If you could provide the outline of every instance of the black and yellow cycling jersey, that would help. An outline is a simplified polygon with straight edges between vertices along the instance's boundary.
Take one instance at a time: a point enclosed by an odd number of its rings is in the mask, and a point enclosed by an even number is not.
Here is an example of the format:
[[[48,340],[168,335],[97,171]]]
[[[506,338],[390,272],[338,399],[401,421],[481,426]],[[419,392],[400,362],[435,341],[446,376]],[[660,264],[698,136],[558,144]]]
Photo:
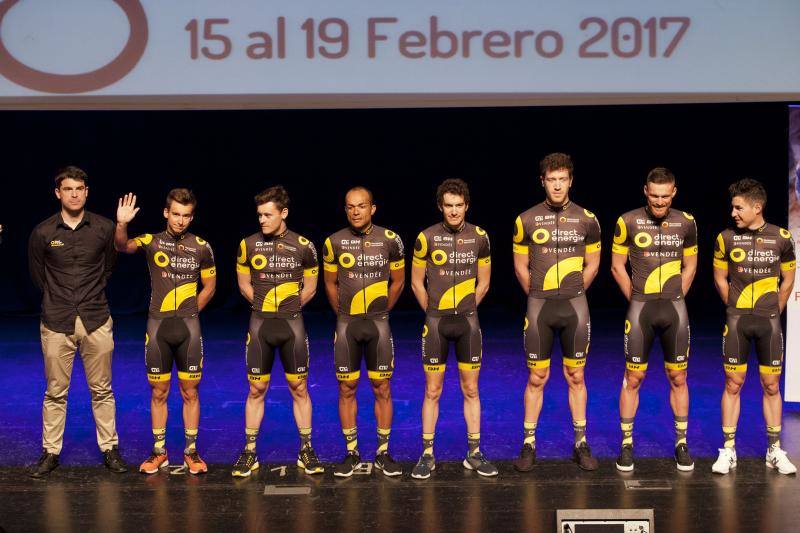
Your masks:
[[[465,222],[459,229],[451,229],[442,222],[431,226],[419,234],[415,243],[413,265],[417,267],[425,267],[426,271],[428,303],[426,314],[433,316],[466,313],[477,309],[475,293],[478,265],[490,265],[490,243],[487,233],[479,227]]]
[[[372,224],[365,232],[359,232],[349,227],[343,229],[328,237],[324,243],[323,256],[323,267],[325,271],[337,273],[339,304],[338,315],[345,316],[379,317],[387,313],[388,307],[389,282],[391,271],[401,270],[405,268],[403,243],[399,236],[390,230]]]
[[[683,297],[681,274],[683,257],[698,254],[696,223],[693,216],[688,213],[671,208],[664,218],[656,218],[644,207],[625,213],[617,220],[612,252],[616,254],[628,255],[631,269],[632,299],[637,300],[670,299],[679,299]]]
[[[318,277],[318,262],[315,247],[309,240],[288,229],[279,235],[268,235],[258,232],[240,241],[237,259],[237,273],[250,274],[253,293],[252,312],[263,318],[289,318],[300,312],[301,307],[300,296],[304,277]]]
[[[601,245],[600,226],[594,214],[572,202],[568,202],[562,206],[553,206],[543,201],[526,211],[516,218],[513,240],[513,250],[515,254],[528,255],[530,277],[529,296],[537,298],[572,298],[584,293],[583,276],[584,258],[586,254],[600,251]]]
[[[150,318],[190,317],[198,314],[197,297],[199,280],[217,276],[212,249],[206,241],[191,233],[186,232],[178,236],[173,236],[168,230],[157,234],[144,234],[135,238],[138,247],[145,251],[150,274],[152,291],[149,312]]]
[[[715,268],[728,270],[729,289],[727,305],[729,313],[738,314],[754,314],[767,317],[780,314],[778,294],[780,271],[792,271],[796,269],[796,261],[793,238],[789,231],[774,225],[765,223],[762,227],[755,230],[741,230],[727,229],[720,233],[716,239],[713,264]]]

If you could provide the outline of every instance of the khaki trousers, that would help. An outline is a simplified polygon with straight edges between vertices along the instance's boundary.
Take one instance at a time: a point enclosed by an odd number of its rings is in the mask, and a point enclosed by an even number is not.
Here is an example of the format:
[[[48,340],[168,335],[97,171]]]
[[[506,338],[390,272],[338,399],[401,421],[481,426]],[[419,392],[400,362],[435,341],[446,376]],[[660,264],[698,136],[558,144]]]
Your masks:
[[[52,331],[40,324],[41,339],[47,385],[42,409],[43,425],[43,448],[50,453],[61,454],[66,417],[67,398],[76,351],[80,351],[92,400],[92,410],[96,426],[97,442],[101,450],[105,451],[118,444],[118,437],[115,425],[115,401],[112,389],[112,354],[114,346],[111,318],[102,326],[90,334],[86,331],[81,319],[76,317],[74,334],[69,335]]]

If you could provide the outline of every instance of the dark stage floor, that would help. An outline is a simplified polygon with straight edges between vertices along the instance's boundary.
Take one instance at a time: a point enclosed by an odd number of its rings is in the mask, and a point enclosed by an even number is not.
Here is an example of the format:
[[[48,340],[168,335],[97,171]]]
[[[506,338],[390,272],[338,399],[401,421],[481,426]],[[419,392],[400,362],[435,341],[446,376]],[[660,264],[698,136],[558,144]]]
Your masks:
[[[660,368],[660,351],[654,352],[634,428],[637,469],[632,477],[624,478],[612,469],[620,441],[617,404],[623,369],[621,311],[593,311],[592,347],[587,368],[589,399],[587,440],[602,461],[601,472],[582,475],[566,460],[571,452],[572,434],[565,383],[555,364],[537,434],[537,450],[543,462],[530,476],[519,476],[504,462],[499,479],[487,480],[463,472],[458,463],[467,449],[455,364],[448,365],[435,448],[438,461],[450,461],[427,482],[361,476],[347,481],[297,479],[294,467],[285,476],[235,483],[228,470],[243,445],[244,405],[247,386],[243,359],[247,316],[218,311],[203,318],[206,354],[201,392],[202,412],[198,449],[212,467],[208,476],[164,475],[148,478],[132,473],[118,478],[96,467],[100,460],[82,365],[75,364],[61,468],[47,482],[29,483],[21,467],[38,459],[41,443],[41,403],[45,385],[36,318],[3,318],[0,322],[0,466],[0,525],[8,530],[99,531],[114,530],[311,530],[421,529],[434,531],[511,530],[552,531],[556,507],[655,507],[658,531],[795,531],[800,520],[800,493],[796,479],[767,473],[763,463],[766,441],[756,365],[752,363],[744,391],[737,444],[741,467],[734,476],[712,477],[709,466],[721,443],[719,401],[723,383],[718,322],[694,320],[689,379],[691,395],[689,441],[698,469],[688,476],[676,472],[672,461],[673,433],[667,382]],[[522,350],[521,317],[482,313],[485,344],[481,388],[483,410],[482,449],[491,460],[507,461],[517,455],[522,437],[522,394],[527,374]],[[150,450],[149,390],[143,366],[143,316],[115,316],[114,386],[122,454],[134,467]],[[421,406],[424,380],[419,353],[420,314],[396,314],[392,321],[396,351],[396,371],[392,383],[396,412],[390,447],[393,456],[410,465],[421,452]],[[337,414],[337,392],[332,359],[332,316],[307,316],[312,358],[309,382],[314,405],[313,442],[323,462],[338,461],[345,451]],[[282,368],[277,363],[258,446],[261,464],[291,464],[298,442]],[[370,389],[359,390],[359,446],[366,461],[372,458],[376,440]],[[792,458],[800,461],[800,407],[787,404],[782,442]],[[173,456],[183,447],[179,394],[171,395],[167,446]],[[264,496],[264,483],[312,485],[311,496]],[[664,490],[626,490],[624,480],[668,481]]]
[[[279,531],[310,532],[323,531],[378,531],[388,533],[397,531],[452,532],[506,531],[554,532],[556,508],[654,508],[657,532],[718,531],[728,533],[796,531],[800,516],[800,491],[796,491],[796,480],[766,470],[761,459],[742,460],[734,473],[724,477],[710,474],[710,459],[700,460],[694,473],[678,473],[669,459],[640,459],[635,472],[627,475],[616,472],[610,460],[603,461],[598,472],[581,473],[574,464],[551,460],[539,465],[529,474],[517,474],[508,463],[500,463],[501,476],[490,480],[465,471],[457,462],[441,463],[430,480],[390,479],[376,472],[338,481],[330,473],[317,477],[306,476],[290,465],[283,473],[280,464],[263,465],[260,477],[233,481],[225,469],[217,468],[204,477],[164,473],[148,477],[132,474],[116,476],[99,467],[74,467],[57,470],[47,482],[28,482],[20,468],[0,468],[2,526],[8,531],[159,531]]]

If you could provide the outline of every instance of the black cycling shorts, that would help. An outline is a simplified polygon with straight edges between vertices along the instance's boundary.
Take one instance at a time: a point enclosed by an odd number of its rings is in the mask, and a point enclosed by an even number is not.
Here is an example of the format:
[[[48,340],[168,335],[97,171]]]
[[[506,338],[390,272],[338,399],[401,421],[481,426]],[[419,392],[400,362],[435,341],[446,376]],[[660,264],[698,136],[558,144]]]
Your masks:
[[[338,317],[334,341],[334,358],[337,380],[342,381],[353,381],[359,379],[362,358],[365,359],[369,378],[374,380],[391,378],[394,367],[394,352],[393,341],[387,314],[379,317],[364,317],[342,316]]]
[[[275,351],[279,349],[281,360],[287,381],[297,381],[306,379],[308,374],[309,360],[308,340],[302,317],[299,313],[290,318],[264,318],[252,312],[250,320],[246,346],[246,359],[249,382],[269,382],[275,358]]]
[[[655,338],[659,336],[664,357],[665,368],[669,370],[686,370],[688,365],[690,341],[690,327],[685,302],[682,298],[675,300],[660,299],[645,301],[631,299],[625,322],[624,346],[627,369],[633,371],[647,371],[649,355]]]
[[[145,348],[145,356],[149,382],[169,381],[174,361],[180,380],[199,380],[202,374],[203,356],[203,346],[199,318],[193,317],[148,318],[147,325]]]
[[[435,316],[427,315],[422,334],[422,353],[425,372],[432,372],[437,373],[444,372],[448,355],[450,341],[454,344],[459,370],[480,370],[482,358],[482,336],[476,311],[466,313],[441,316]]]
[[[529,369],[549,367],[551,354],[555,335],[559,335],[561,344],[563,365],[571,367],[584,367],[589,349],[591,326],[588,306],[585,294],[567,299],[548,299],[529,297],[524,328],[524,344],[527,356],[527,365]]]
[[[751,341],[754,341],[756,352],[759,362],[760,374],[778,374],[782,373],[783,351],[783,337],[779,314],[771,317],[750,314],[738,314],[728,313],[723,334],[723,352],[725,372],[746,372],[747,363]]]

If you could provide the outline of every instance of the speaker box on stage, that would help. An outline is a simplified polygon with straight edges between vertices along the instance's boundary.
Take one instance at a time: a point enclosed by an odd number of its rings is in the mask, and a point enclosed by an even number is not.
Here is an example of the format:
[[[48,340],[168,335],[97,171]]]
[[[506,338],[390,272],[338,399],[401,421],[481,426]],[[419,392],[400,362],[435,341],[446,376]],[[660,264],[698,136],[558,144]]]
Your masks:
[[[654,518],[653,509],[558,509],[556,513],[556,533],[654,533]]]

